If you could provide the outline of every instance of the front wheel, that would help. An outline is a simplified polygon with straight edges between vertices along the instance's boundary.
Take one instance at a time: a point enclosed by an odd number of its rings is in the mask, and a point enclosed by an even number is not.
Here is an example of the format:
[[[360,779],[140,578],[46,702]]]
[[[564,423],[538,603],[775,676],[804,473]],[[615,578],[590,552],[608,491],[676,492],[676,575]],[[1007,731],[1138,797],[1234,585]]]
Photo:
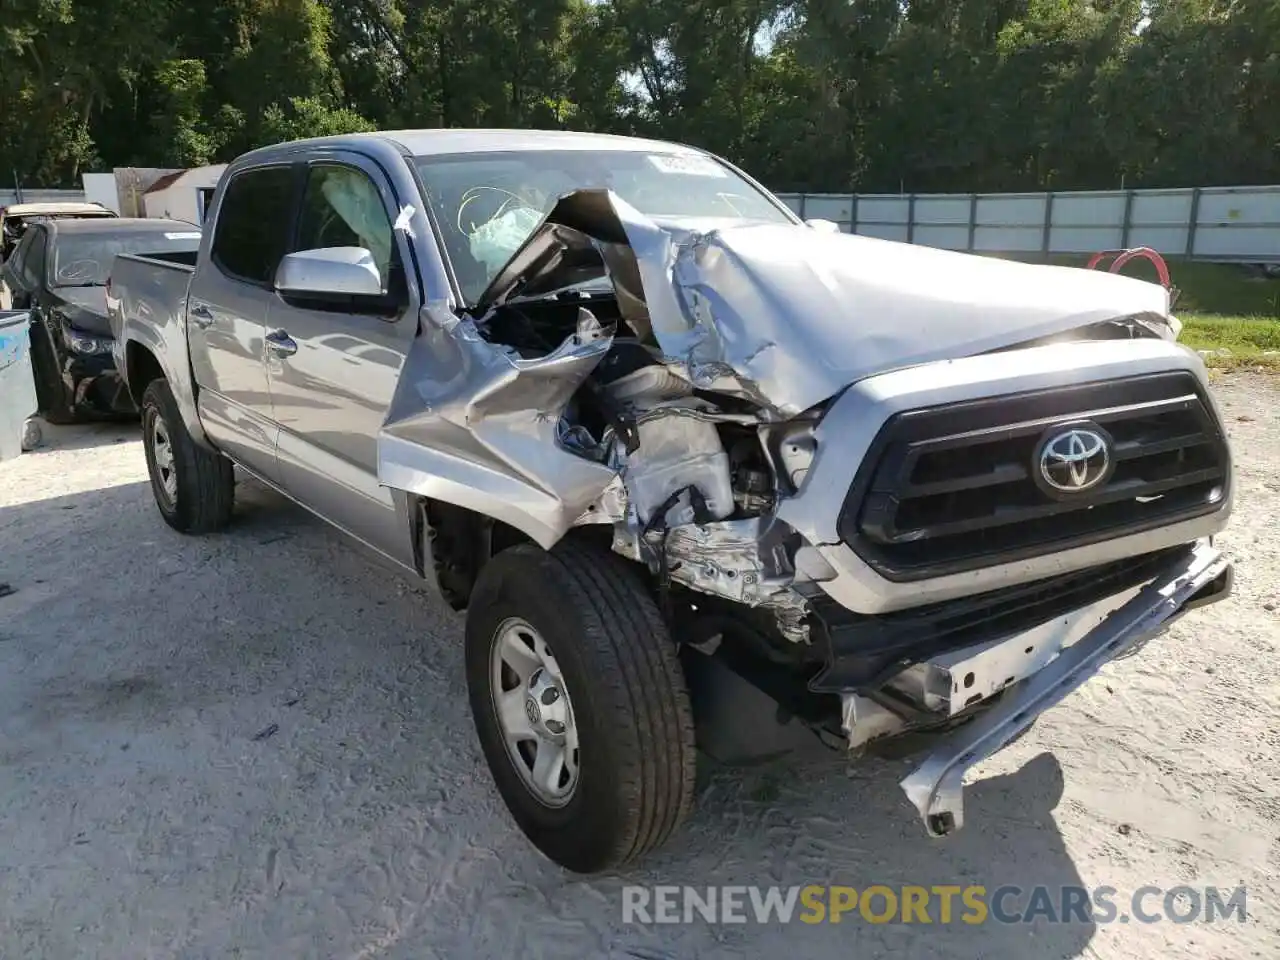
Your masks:
[[[75,423],[78,419],[68,389],[61,376],[57,352],[53,340],[53,335],[47,326],[33,316],[29,331],[32,364],[40,415],[50,424],[63,425]]]
[[[637,570],[612,553],[565,541],[549,552],[525,543],[502,552],[483,567],[469,605],[466,627],[466,668],[471,707],[480,743],[501,795],[520,828],[543,854],[572,871],[586,873],[610,869],[637,858],[665,842],[691,811],[695,776],[694,726],[684,679],[667,627]]]
[[[188,432],[167,381],[157,378],[147,386],[142,399],[142,428],[144,447],[153,495],[164,520],[179,532],[195,534],[211,532],[225,527],[231,518],[234,493],[234,474],[231,462],[221,455],[197,445]]]

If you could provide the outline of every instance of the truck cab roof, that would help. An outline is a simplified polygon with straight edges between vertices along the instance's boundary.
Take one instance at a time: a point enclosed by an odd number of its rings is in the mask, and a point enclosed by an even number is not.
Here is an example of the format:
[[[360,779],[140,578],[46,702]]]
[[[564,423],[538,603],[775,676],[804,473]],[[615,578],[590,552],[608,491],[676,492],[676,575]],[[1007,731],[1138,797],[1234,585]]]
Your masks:
[[[425,128],[350,134],[300,140],[264,147],[246,154],[236,161],[237,166],[322,147],[334,149],[359,148],[373,142],[388,143],[405,156],[426,156],[438,154],[485,153],[518,150],[579,150],[628,152],[645,151],[684,154],[703,154],[702,150],[682,144],[615,135],[564,131],[501,129],[465,129]]]

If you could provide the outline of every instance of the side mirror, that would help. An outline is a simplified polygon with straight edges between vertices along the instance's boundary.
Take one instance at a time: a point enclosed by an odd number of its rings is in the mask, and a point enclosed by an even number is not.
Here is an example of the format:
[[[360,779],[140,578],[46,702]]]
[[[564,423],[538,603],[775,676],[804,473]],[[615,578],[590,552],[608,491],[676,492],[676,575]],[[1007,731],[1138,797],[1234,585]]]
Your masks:
[[[332,247],[300,251],[288,254],[281,260],[275,276],[275,289],[283,295],[306,297],[348,296],[377,297],[384,293],[381,275],[371,253],[362,247]]]
[[[839,224],[831,220],[817,218],[805,219],[805,224],[811,228],[823,233],[840,233],[841,231]]]

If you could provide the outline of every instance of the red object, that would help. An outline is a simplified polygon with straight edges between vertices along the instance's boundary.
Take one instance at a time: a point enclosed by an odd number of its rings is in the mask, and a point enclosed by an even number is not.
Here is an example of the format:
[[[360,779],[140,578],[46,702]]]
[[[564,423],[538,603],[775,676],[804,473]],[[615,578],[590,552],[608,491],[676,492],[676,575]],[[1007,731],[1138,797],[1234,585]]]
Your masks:
[[[1155,267],[1162,286],[1167,290],[1171,289],[1170,275],[1166,262],[1158,252],[1148,247],[1137,247],[1123,250],[1109,250],[1100,252],[1092,256],[1086,265],[1086,269],[1097,269],[1102,261],[1110,257],[1115,257],[1109,268],[1109,272],[1118,273],[1123,266],[1131,260],[1141,257],[1151,261]]]

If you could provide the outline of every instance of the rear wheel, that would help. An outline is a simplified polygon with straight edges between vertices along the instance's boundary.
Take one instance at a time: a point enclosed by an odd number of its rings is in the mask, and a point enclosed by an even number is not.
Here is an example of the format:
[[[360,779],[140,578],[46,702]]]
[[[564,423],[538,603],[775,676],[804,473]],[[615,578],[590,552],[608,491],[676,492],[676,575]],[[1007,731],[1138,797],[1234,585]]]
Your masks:
[[[187,430],[167,381],[156,378],[147,387],[142,398],[142,431],[150,481],[157,505],[166,522],[180,532],[195,534],[215,531],[226,526],[231,517],[234,494],[234,474],[231,462],[221,455],[197,445]]]
[[[566,541],[549,552],[525,543],[502,552],[483,567],[469,605],[466,632],[466,664],[471,706],[479,740],[499,791],[518,825],[538,849],[563,867],[582,873],[607,870],[635,859],[666,842],[691,810],[695,775],[694,727],[684,678],[667,627],[637,570],[610,552]]]

